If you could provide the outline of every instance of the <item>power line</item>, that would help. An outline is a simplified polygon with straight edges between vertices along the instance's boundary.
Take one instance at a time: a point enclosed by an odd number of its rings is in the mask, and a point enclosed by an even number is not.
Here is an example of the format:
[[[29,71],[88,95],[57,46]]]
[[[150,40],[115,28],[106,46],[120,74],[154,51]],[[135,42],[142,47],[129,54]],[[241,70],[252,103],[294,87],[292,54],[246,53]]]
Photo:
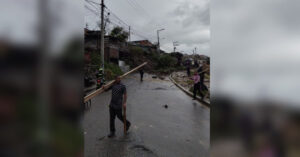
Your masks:
[[[92,13],[97,16],[98,16],[100,15],[101,14],[96,11],[92,9],[86,5],[85,6],[86,10],[87,9]]]
[[[150,41],[147,36],[146,38],[145,36],[140,34],[140,33],[133,31],[131,31],[131,33],[143,39],[149,40]],[[109,23],[115,26],[120,27],[124,29],[124,27],[119,24],[118,24],[114,21],[109,21]]]
[[[130,6],[136,11],[143,14],[138,14],[140,15],[144,14],[145,16],[146,14],[147,18],[151,18],[151,15],[147,12],[145,8],[140,5],[136,0],[125,0],[128,2],[129,6]],[[93,1],[91,0],[84,0],[88,3],[92,5],[98,5],[96,6],[100,8],[101,4]],[[126,22],[125,22],[120,19],[118,20],[120,20],[126,24]],[[106,6],[103,6],[110,11]]]
[[[105,6],[106,9],[103,10],[108,14],[110,15],[114,15],[110,17],[114,17],[114,21],[113,19],[107,22],[115,26],[121,27],[125,30],[127,30],[130,26],[129,24],[120,18],[113,12],[108,8]],[[87,0],[85,0],[86,2],[92,6],[93,6],[94,9],[91,9],[89,6],[85,5],[86,10],[87,9],[95,15],[98,16],[101,14],[97,11],[101,11],[100,5],[102,4],[98,3],[97,3],[93,1]],[[150,41],[144,34],[139,31],[138,31],[135,29],[131,28],[131,33],[135,35],[144,39],[146,39]],[[153,36],[150,36],[153,41]],[[96,11],[94,10],[95,8],[96,10]],[[108,16],[105,17],[108,18]]]
[[[122,28],[123,26],[126,27],[125,29],[129,28],[131,26],[126,22],[125,22],[114,13],[107,7],[106,8],[109,12],[109,14],[110,12],[112,16],[113,15],[116,19],[117,20],[119,21],[115,23],[120,23],[118,24],[123,25]],[[131,28],[131,29],[134,33],[134,34],[146,39],[149,39],[147,38],[143,35],[140,35],[144,33],[140,33],[142,32],[136,30],[136,29]],[[153,38],[153,36],[150,37]]]
[[[146,9],[139,4],[136,0],[131,0],[135,5],[136,6],[144,13],[149,17],[151,18],[150,14],[146,11]]]
[[[131,26],[125,22],[120,18],[113,12],[108,8],[106,6],[106,8],[109,12],[110,13],[120,21],[124,24],[128,26]]]
[[[133,8],[138,12],[143,14],[139,14],[142,15],[146,15],[147,17],[148,18],[152,17],[150,16],[143,10],[142,10],[140,6],[138,6],[138,4],[133,1],[129,0],[126,0],[131,7]]]
[[[86,0],[86,1],[89,5],[94,7],[94,8],[98,10],[99,8],[101,11],[100,4],[99,5],[94,3],[91,1]]]
[[[99,6],[101,6],[101,4],[90,0],[85,0],[86,2],[95,4]]]

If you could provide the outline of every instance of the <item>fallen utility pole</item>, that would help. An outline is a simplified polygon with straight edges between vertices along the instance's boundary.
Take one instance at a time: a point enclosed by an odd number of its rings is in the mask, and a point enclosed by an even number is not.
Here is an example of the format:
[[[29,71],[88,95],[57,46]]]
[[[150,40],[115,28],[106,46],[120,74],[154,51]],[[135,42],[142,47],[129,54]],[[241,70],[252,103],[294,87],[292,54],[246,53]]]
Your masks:
[[[90,94],[85,97],[84,98],[84,103],[88,102],[89,100],[102,93],[106,90],[103,89],[105,88],[103,87],[99,89]],[[128,75],[138,70],[147,64],[147,62],[146,62],[142,64],[137,67],[126,73],[121,76],[120,75],[121,79],[122,79]],[[107,85],[104,86],[107,88],[108,88],[114,84],[115,82],[115,80],[112,80],[114,81],[110,81]]]

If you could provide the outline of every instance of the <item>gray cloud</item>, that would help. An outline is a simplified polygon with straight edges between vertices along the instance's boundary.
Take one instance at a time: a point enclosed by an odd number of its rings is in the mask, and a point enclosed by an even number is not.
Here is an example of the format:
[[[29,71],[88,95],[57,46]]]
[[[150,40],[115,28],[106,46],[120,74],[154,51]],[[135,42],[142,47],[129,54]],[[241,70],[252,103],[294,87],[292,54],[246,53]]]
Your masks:
[[[181,3],[177,6],[177,8],[169,15],[173,16],[173,17],[177,23],[180,23],[185,27],[193,25],[203,25],[208,26],[210,23],[209,4],[207,1],[203,6],[191,3],[189,1],[185,1]]]
[[[299,44],[300,40],[299,31],[299,21],[297,17],[299,13],[299,2],[292,0],[288,2],[284,0],[268,1],[255,0],[249,1],[227,0],[214,1],[211,7],[213,14],[211,23],[212,35],[212,43],[211,41],[213,62],[212,73],[212,92],[215,94],[221,93],[232,96],[238,99],[254,101],[260,99],[274,100],[289,103],[299,104],[300,98],[292,93],[299,93],[300,86],[298,82],[300,75],[298,68],[300,65]]]

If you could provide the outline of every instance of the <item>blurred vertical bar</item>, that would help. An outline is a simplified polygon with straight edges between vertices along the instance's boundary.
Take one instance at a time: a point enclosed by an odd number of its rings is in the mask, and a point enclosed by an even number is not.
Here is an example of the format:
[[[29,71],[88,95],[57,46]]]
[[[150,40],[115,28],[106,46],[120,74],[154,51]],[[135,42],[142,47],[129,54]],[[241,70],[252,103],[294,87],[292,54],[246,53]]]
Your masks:
[[[300,9],[300,0],[252,0],[248,1],[234,0],[213,0],[211,4],[211,47],[212,57],[211,94],[212,98],[211,117],[211,157],[242,157],[246,156],[271,157],[293,157],[300,156],[300,99],[299,95],[300,91],[300,73],[299,69],[300,65],[300,20],[298,16]]]
[[[50,88],[49,87],[51,83],[49,80],[52,72],[51,67],[54,67],[50,61],[49,48],[50,39],[49,41],[49,32],[51,31],[50,22],[50,16],[48,8],[49,4],[48,5],[49,0],[39,0],[39,22],[38,29],[39,49],[38,57],[39,63],[38,71],[37,75],[38,79],[38,88],[37,90],[39,94],[38,97],[38,106],[37,110],[38,114],[38,128],[37,133],[40,149],[41,154],[38,155],[46,157],[50,155],[49,145],[49,102],[50,104],[49,96],[49,92]]]
[[[64,157],[83,156],[83,135],[80,124],[84,108],[83,101],[83,29],[84,25],[83,6],[83,0],[76,1],[60,0],[28,0],[20,1],[2,0],[0,4],[0,75],[0,157],[20,156],[24,157],[39,156],[43,157],[52,156]]]

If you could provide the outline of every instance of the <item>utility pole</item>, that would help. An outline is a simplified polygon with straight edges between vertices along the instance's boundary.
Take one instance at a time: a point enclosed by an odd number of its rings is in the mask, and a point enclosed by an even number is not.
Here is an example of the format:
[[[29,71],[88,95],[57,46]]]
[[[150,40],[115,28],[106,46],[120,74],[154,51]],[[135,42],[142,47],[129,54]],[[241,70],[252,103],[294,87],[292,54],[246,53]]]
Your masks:
[[[180,46],[179,45],[178,41],[174,41],[176,42],[173,42],[174,50],[174,54],[176,51],[176,46]]]
[[[104,73],[104,64],[105,60],[104,57],[105,59],[104,50],[104,30],[105,32],[104,27],[104,8],[105,10],[104,0],[101,0],[101,41],[100,39],[101,43],[101,47],[100,50],[101,48],[100,54],[101,52],[102,62],[102,67]]]
[[[131,39],[131,26],[129,26],[129,34],[128,39],[130,40],[128,40],[130,43]]]
[[[157,51],[159,54],[160,49],[160,45],[159,36],[159,31],[157,29],[157,36],[158,40],[157,47]]]
[[[193,55],[194,65],[196,62],[196,48],[194,48],[193,51]]]
[[[159,29],[161,30],[157,30],[157,34],[158,42],[157,48],[158,54],[160,51],[160,42],[159,38],[160,40],[159,36],[159,32],[164,30],[166,29]]]

